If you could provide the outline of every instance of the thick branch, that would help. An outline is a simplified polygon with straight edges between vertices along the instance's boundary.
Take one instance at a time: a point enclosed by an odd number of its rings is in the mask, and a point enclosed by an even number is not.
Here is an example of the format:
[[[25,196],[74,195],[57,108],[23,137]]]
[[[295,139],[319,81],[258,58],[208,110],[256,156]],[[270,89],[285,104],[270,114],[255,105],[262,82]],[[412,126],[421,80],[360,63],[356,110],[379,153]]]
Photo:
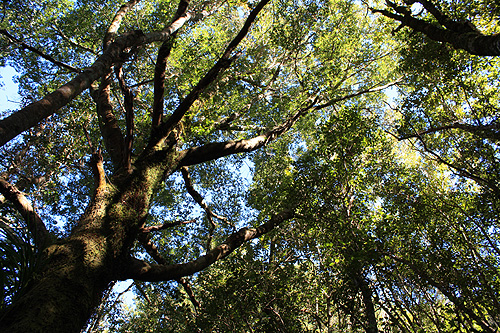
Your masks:
[[[104,168],[102,155],[100,150],[96,150],[98,151],[93,152],[89,162],[91,166],[93,175],[94,177],[94,181],[96,188],[96,193],[98,192],[106,186],[106,177]]]
[[[115,68],[115,72],[119,82],[119,85],[122,91],[124,98],[124,105],[126,116],[126,136],[124,142],[122,161],[123,166],[128,173],[131,173],[131,159],[133,142],[134,128],[134,116],[133,107],[134,97],[133,93],[126,83],[123,77],[123,69],[120,63],[120,66]]]
[[[0,191],[8,200],[12,202],[14,206],[23,217],[26,222],[28,229],[33,235],[34,241],[38,250],[42,250],[48,246],[50,241],[50,235],[45,225],[28,200],[14,185],[12,185],[4,179],[0,177]]]
[[[0,34],[4,35],[5,36],[13,43],[18,44],[21,48],[26,49],[38,55],[44,59],[50,62],[59,67],[61,67],[73,72],[79,73],[81,71],[80,70],[72,66],[59,61],[55,59],[51,56],[46,54],[38,49],[29,45],[13,36],[4,29],[0,29]]]
[[[60,109],[82,93],[84,90],[89,88],[93,82],[106,74],[116,61],[120,60],[122,51],[128,47],[144,45],[157,41],[164,41],[173,33],[183,26],[193,15],[187,14],[181,17],[164,30],[157,32],[153,32],[146,35],[139,31],[124,34],[116,38],[90,68],[86,69],[73,79],[45,97],[21,109],[8,117],[0,120],[0,147],[24,131],[34,126]]]
[[[241,29],[235,38],[229,44],[223,54],[216,63],[198,83],[184,99],[168,119],[167,121],[158,127],[158,129],[152,138],[154,144],[158,141],[168,136],[168,135],[182,119],[185,114],[203,91],[213,82],[214,82],[221,73],[230,66],[233,61],[237,58],[238,54],[233,55],[233,52],[248,32],[257,15],[270,0],[262,0],[250,13]]]
[[[499,134],[496,130],[500,129],[500,123],[492,123],[487,125],[483,125],[479,126],[460,123],[456,122],[448,125],[430,128],[426,130],[420,132],[399,137],[398,140],[405,140],[411,138],[417,138],[424,135],[439,132],[445,130],[455,129],[459,129],[473,134],[479,134],[479,136],[484,137],[491,138],[497,140],[499,139]]]
[[[131,278],[133,279],[152,282],[173,280],[194,274],[206,268],[217,261],[226,257],[236,249],[249,240],[257,238],[271,231],[286,220],[293,218],[293,212],[288,210],[272,216],[269,221],[256,228],[243,228],[229,236],[225,242],[216,247],[205,255],[197,259],[183,264],[163,265],[150,264],[144,261],[132,257],[126,265],[127,269],[119,279],[126,279]]]
[[[431,39],[437,41],[450,43],[455,49],[462,49],[474,55],[485,56],[496,56],[500,55],[500,34],[489,35],[485,35],[478,31],[470,24],[466,24],[451,21],[442,16],[437,15],[436,19],[440,20],[447,29],[444,29],[426,21],[413,17],[408,10],[398,10],[399,7],[390,2],[386,2],[400,14],[394,13],[388,10],[370,9],[375,13],[379,13],[387,17],[400,22],[403,26],[407,26],[414,30],[422,33]],[[431,13],[432,8],[427,3],[428,9]],[[418,1],[422,3],[426,3],[426,1]]]
[[[95,95],[94,100],[96,104],[96,109],[99,119],[99,124],[100,130],[106,149],[109,154],[114,165],[117,169],[122,165],[124,153],[124,138],[116,117],[113,111],[113,107],[110,94],[111,90],[112,74],[111,70],[109,70],[103,77],[96,95]]]
[[[163,111],[164,105],[163,101],[165,86],[165,74],[167,62],[169,56],[172,48],[176,33],[173,33],[161,46],[158,52],[155,68],[154,77],[154,96],[152,116],[152,125],[153,129],[158,127],[161,123],[163,115]],[[180,1],[177,11],[172,21],[174,22],[185,14],[190,1]]]
[[[126,4],[122,5],[115,15],[105,35],[103,42],[103,50],[105,50],[112,42],[117,33],[118,30],[124,17],[132,7],[136,5],[140,0],[129,0]]]
[[[154,96],[152,116],[152,124],[153,128],[157,128],[161,123],[163,115],[164,107],[165,74],[167,62],[169,56],[172,48],[175,36],[173,36],[163,43],[158,52],[157,59],[155,66],[154,81]]]

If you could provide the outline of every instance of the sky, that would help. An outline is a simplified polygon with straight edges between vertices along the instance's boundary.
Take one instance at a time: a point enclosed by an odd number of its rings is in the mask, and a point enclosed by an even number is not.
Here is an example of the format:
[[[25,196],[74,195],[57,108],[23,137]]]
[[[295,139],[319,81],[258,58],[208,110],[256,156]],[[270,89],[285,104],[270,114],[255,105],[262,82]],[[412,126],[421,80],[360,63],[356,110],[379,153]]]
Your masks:
[[[16,74],[16,72],[13,67],[8,66],[6,67],[0,67],[0,115],[6,110],[15,110],[19,109],[20,96],[17,94],[18,88],[16,84],[13,79]],[[0,118],[3,118],[3,114],[2,116]]]

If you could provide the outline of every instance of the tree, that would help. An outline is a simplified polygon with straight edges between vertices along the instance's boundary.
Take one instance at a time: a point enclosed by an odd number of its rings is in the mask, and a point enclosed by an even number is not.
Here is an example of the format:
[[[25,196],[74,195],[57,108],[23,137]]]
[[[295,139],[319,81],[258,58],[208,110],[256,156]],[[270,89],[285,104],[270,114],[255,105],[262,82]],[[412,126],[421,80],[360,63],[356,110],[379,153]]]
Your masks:
[[[408,34],[389,39],[392,21],[373,15],[356,1],[179,2],[49,1],[40,3],[13,1],[3,7],[1,51],[8,63],[17,67],[24,107],[0,120],[3,162],[0,182],[2,218],[2,261],[12,263],[2,271],[5,282],[0,326],[10,332],[78,331],[85,325],[115,280],[133,279],[142,298],[135,322],[117,316],[108,326],[125,331],[147,325],[158,331],[204,329],[273,331],[396,330],[496,330],[498,318],[497,287],[498,199],[495,122],[483,123],[496,118],[496,75],[494,60],[471,56]],[[400,83],[399,108],[386,107],[385,89]],[[451,20],[425,2],[426,10],[448,30]],[[438,59],[443,66],[422,71],[412,66]],[[402,8],[388,4],[395,12],[374,10],[399,21]],[[403,144],[393,137],[413,143],[406,155],[395,152]],[[437,107],[448,110],[451,104],[455,113],[450,122]],[[252,181],[240,175],[239,170],[252,171]],[[247,297],[255,285],[261,286],[255,297]],[[435,48],[422,50],[418,43],[427,43]],[[461,92],[449,86],[460,81]],[[441,80],[426,76],[433,70]],[[26,249],[13,256],[13,247]],[[232,310],[221,314],[221,304]],[[481,73],[491,76],[481,81]]]

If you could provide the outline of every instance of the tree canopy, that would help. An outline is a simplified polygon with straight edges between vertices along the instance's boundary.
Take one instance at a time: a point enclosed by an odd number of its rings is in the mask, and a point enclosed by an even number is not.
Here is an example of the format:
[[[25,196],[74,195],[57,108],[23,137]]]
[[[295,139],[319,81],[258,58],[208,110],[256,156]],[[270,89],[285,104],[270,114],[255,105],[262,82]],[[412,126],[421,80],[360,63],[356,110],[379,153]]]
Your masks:
[[[496,1],[422,0],[370,1],[344,0],[211,0],[149,1],[11,0],[0,7],[0,65],[15,67],[21,100],[18,110],[3,110],[0,122],[0,292],[0,329],[10,332],[366,332],[497,332],[500,324],[500,266],[499,63],[498,6]],[[130,278],[136,299],[131,311],[112,286]]]

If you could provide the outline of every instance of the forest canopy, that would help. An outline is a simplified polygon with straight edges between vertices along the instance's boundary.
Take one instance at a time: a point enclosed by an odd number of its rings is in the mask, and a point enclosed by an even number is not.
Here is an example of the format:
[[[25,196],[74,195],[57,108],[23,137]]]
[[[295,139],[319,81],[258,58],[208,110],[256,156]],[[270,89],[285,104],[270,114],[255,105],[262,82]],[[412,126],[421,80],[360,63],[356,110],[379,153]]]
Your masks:
[[[264,0],[152,1],[4,0],[0,9],[0,65],[15,67],[20,99],[18,109],[0,111],[0,331],[12,332],[497,332],[500,324],[500,228],[499,100],[500,8],[495,0],[422,0]],[[126,279],[136,299],[132,305],[113,286]]]

